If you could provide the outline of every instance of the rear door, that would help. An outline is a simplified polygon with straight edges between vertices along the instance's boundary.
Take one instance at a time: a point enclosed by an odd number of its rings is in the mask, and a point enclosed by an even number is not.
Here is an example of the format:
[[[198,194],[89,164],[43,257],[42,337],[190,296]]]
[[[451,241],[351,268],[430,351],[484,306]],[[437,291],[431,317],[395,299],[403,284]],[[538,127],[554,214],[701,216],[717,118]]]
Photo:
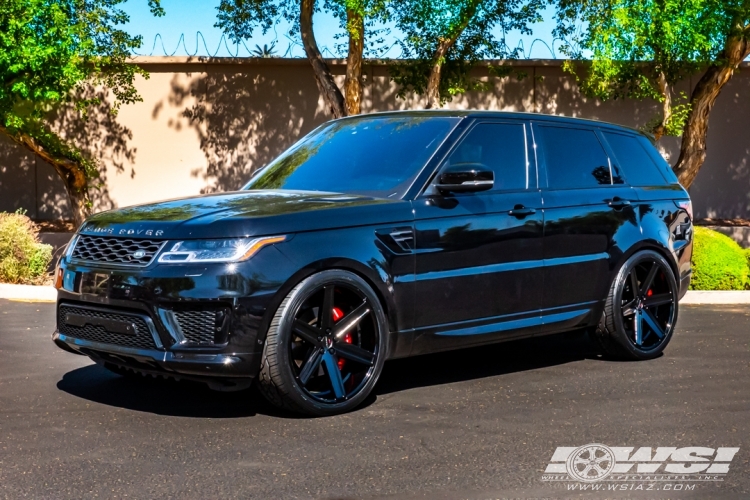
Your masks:
[[[595,322],[608,289],[611,273],[622,252],[617,240],[624,232],[639,231],[633,205],[636,195],[613,167],[596,128],[592,127],[552,123],[534,122],[533,129],[543,185],[541,192],[544,206],[544,262],[543,331],[572,329]]]
[[[487,342],[512,334],[532,334],[538,330],[542,282],[542,211],[528,123],[523,121],[483,121],[470,127],[441,165],[440,171],[456,163],[481,163],[495,172],[495,187],[488,192],[441,194],[432,186],[413,203],[415,212],[416,276],[415,324],[416,332],[413,354],[475,343]]]

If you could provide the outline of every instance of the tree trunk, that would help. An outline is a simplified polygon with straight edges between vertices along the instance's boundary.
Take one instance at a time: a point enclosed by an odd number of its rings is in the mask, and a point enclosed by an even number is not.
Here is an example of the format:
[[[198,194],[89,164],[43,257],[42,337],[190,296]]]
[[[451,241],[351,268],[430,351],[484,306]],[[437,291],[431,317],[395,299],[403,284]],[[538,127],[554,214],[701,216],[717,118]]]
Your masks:
[[[91,202],[88,191],[88,179],[84,170],[78,163],[68,159],[53,156],[32,137],[24,133],[12,133],[0,125],[0,132],[11,138],[16,142],[52,165],[63,182],[67,192],[75,225],[79,227],[91,213]]]
[[[440,96],[440,88],[442,67],[445,61],[446,56],[473,18],[481,1],[479,0],[474,0],[463,14],[463,18],[460,24],[445,38],[441,37],[438,42],[438,46],[432,59],[432,65],[425,94],[427,101],[424,109],[431,109],[441,107]]]
[[[672,109],[671,102],[671,90],[665,74],[660,70],[658,84],[664,100],[662,104],[663,106],[663,114],[661,122],[654,130],[655,140],[659,140],[667,131],[667,124],[671,116]]]
[[[313,31],[313,17],[315,0],[301,0],[300,11],[300,32],[304,48],[308,59],[312,67],[318,89],[323,96],[329,111],[334,118],[339,118],[347,115],[344,97],[334,80],[329,69],[320,52]]]
[[[441,104],[440,99],[440,87],[442,66],[445,61],[445,56],[450,48],[455,43],[455,39],[441,39],[432,60],[432,66],[428,80],[426,91],[426,103],[425,108],[430,109],[439,108]]]
[[[348,115],[355,115],[361,113],[361,104],[363,92],[362,79],[362,66],[364,46],[364,36],[365,32],[364,19],[360,13],[353,9],[347,9],[347,23],[349,42],[349,47],[347,61],[346,76],[344,86],[345,104]]]
[[[706,145],[710,113],[722,89],[730,79],[741,62],[750,55],[750,43],[738,36],[733,36],[727,41],[724,51],[718,58],[723,64],[710,66],[696,86],[691,96],[691,110],[683,133],[680,154],[674,169],[680,182],[685,188],[689,188],[695,179],[706,158]]]

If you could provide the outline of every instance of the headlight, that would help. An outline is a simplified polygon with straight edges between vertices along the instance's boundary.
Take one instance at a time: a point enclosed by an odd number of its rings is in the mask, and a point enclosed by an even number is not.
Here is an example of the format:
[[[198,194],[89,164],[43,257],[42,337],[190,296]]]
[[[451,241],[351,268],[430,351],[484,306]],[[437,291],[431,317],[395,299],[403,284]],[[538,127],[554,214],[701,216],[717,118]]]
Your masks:
[[[277,243],[285,240],[286,236],[273,236],[275,237],[226,239],[212,240],[187,240],[174,243],[159,257],[158,262],[163,264],[180,263],[236,262],[245,260],[251,257],[266,245]]]

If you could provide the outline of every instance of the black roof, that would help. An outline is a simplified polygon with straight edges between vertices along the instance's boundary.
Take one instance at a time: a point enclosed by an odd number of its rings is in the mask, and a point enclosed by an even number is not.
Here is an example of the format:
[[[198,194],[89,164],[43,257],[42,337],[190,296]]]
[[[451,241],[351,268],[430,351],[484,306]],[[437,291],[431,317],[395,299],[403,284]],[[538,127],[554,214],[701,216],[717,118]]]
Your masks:
[[[347,119],[377,116],[422,116],[426,115],[431,116],[457,117],[468,118],[484,118],[489,117],[522,119],[573,124],[584,124],[633,132],[643,135],[647,135],[641,131],[632,127],[596,120],[538,113],[476,110],[409,110],[380,112],[346,117],[341,119]]]

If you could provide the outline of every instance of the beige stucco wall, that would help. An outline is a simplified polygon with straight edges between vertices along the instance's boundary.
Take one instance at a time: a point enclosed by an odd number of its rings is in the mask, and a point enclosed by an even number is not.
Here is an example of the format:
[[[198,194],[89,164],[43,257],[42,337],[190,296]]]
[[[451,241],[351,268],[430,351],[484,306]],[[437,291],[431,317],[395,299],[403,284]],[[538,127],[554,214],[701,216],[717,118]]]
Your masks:
[[[138,62],[150,72],[150,78],[136,81],[144,102],[123,106],[115,117],[105,102],[84,121],[71,114],[59,116],[58,128],[102,162],[101,188],[95,192],[95,209],[100,210],[207,192],[232,190],[241,187],[250,175],[302,135],[328,119],[306,60],[207,60],[183,58],[142,58]],[[476,76],[494,82],[494,91],[461,95],[445,107],[537,112],[598,119],[631,126],[640,126],[656,114],[656,103],[629,101],[600,102],[583,98],[576,90],[575,80],[562,72],[558,61],[514,61],[514,69],[528,76],[520,80],[513,75],[502,79],[487,76],[486,69],[477,69]],[[708,159],[691,191],[698,216],[750,218],[750,75],[740,71],[722,94],[711,119]],[[6,139],[0,138],[0,210],[26,209],[30,216],[41,219],[68,218],[68,206],[63,187],[52,167]],[[418,98],[399,99],[384,65],[376,63],[365,66],[365,92],[363,106],[367,112],[421,107]],[[672,137],[661,144],[668,157],[677,151],[678,141]],[[343,65],[333,61],[332,70],[343,80]],[[685,82],[683,90],[689,90],[691,82]]]

